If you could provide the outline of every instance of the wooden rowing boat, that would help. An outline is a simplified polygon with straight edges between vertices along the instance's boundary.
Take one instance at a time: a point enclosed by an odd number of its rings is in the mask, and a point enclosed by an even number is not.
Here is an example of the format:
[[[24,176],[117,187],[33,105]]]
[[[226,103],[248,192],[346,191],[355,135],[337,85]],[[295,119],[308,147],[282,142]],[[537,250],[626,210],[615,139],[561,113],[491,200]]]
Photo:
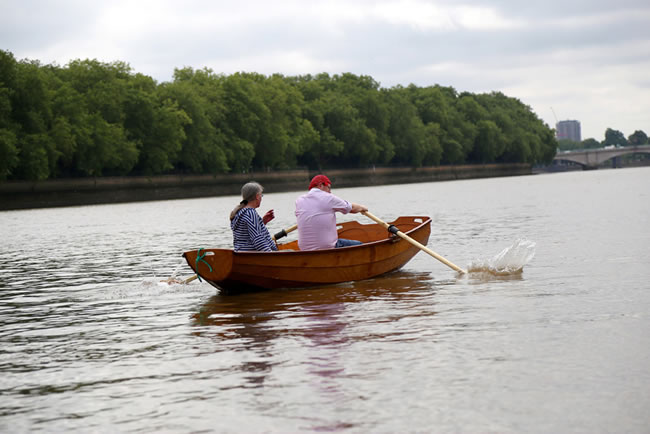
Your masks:
[[[339,238],[355,239],[363,242],[363,245],[312,251],[300,251],[296,240],[278,245],[278,252],[237,252],[230,249],[202,249],[185,252],[183,255],[189,265],[199,277],[225,293],[232,293],[263,289],[292,288],[316,286],[368,279],[399,269],[409,261],[421,249],[401,238],[393,236],[381,224],[361,224],[355,220],[337,225]],[[403,216],[390,223],[402,232],[423,245],[427,244],[430,234],[431,218],[422,216]]]

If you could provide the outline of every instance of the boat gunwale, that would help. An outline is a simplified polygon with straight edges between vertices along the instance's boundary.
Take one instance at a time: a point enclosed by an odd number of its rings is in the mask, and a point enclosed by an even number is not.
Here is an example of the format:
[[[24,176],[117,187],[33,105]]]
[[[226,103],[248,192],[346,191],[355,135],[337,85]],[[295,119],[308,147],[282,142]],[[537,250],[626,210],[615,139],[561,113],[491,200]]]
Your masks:
[[[334,252],[339,252],[351,249],[359,249],[365,247],[372,247],[379,243],[394,242],[394,238],[388,237],[373,241],[365,242],[359,245],[340,247],[335,247],[326,249],[308,250],[289,250],[291,249],[272,251],[237,251],[231,248],[206,248],[202,250],[206,252],[215,251],[229,251],[235,256],[258,256],[284,254],[291,254],[295,255],[300,254],[322,254]],[[397,218],[410,217],[415,218],[422,218],[423,222],[403,233],[407,235],[421,228],[433,220],[427,216],[401,216]],[[361,224],[359,225],[369,227],[372,226],[382,226],[377,223],[372,224]],[[336,226],[351,222],[358,222],[355,220],[350,220],[352,221],[340,223]],[[388,224],[392,225],[394,222]]]

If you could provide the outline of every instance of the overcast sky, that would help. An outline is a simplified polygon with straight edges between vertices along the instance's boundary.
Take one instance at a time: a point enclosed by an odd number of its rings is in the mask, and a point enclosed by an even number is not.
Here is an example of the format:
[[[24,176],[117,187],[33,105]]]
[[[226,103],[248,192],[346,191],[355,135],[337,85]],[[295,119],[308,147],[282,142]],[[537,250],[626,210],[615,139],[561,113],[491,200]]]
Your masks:
[[[83,0],[0,0],[0,49],[11,51],[17,59],[28,59],[65,66],[72,59],[128,62],[135,72],[146,74],[160,82],[171,81],[174,69],[187,66],[197,69],[207,67],[218,73],[231,74],[238,71],[291,75],[349,72],[373,77],[384,88],[412,83],[423,87],[437,84],[475,93],[498,91],[521,100],[552,128],[557,120],[573,119],[581,121],[583,139],[591,137],[602,140],[607,127],[619,130],[627,136],[639,129],[650,135],[650,0],[439,0],[304,0],[290,1],[268,0],[253,1]]]

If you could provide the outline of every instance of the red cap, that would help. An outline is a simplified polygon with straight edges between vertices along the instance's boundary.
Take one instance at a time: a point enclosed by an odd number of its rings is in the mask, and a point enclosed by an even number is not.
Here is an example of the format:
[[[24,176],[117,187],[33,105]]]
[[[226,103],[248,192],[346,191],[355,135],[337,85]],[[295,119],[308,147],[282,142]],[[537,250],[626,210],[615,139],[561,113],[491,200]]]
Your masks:
[[[324,175],[317,175],[312,178],[312,179],[309,185],[309,190],[310,190],[320,184],[324,184],[327,186],[331,186],[331,181]]]

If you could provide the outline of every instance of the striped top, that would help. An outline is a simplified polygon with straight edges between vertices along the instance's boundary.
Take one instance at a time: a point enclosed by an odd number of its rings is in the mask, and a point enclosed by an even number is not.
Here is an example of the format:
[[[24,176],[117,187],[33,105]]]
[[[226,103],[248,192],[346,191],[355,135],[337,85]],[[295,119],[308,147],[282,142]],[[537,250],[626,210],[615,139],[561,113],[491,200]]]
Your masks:
[[[272,239],[269,232],[258,213],[253,208],[247,207],[243,207],[235,216],[231,223],[231,228],[233,232],[233,242],[235,251],[276,251],[277,247],[275,243]]]

